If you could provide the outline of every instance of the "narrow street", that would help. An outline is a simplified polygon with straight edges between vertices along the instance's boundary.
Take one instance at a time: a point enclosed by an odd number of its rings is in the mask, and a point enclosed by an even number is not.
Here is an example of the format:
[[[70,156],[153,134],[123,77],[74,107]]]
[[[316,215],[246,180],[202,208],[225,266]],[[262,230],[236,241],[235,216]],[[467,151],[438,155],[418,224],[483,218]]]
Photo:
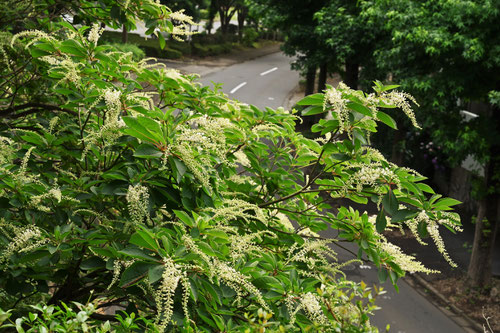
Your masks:
[[[214,82],[223,84],[222,89],[231,98],[263,108],[267,106],[273,108],[285,105],[290,92],[296,87],[299,79],[298,72],[290,70],[291,59],[278,52],[252,60],[212,71],[199,80],[205,85],[210,85]],[[377,303],[383,310],[376,311],[371,323],[383,331],[388,323],[391,327],[390,332],[405,333],[450,333],[471,332],[459,326],[437,307],[409,285],[406,281],[400,280],[398,285],[400,290],[398,294],[390,283],[385,283],[384,288],[387,292],[378,299]],[[349,278],[358,281],[363,281],[369,285],[378,284],[377,271],[372,265],[352,265],[344,270]],[[352,254],[335,247],[341,261],[352,259]],[[335,236],[335,230],[327,230],[322,236]]]

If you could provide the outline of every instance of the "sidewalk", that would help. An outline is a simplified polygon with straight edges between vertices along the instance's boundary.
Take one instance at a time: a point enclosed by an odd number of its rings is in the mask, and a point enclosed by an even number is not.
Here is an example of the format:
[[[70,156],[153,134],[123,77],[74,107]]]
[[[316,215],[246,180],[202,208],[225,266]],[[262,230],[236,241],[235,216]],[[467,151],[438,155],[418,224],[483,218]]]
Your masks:
[[[220,70],[221,67],[227,67],[235,64],[244,62],[270,54],[280,52],[280,48],[281,44],[276,42],[269,42],[269,43],[260,48],[254,49],[255,48],[250,48],[242,50],[235,50],[228,54],[215,57],[209,57],[196,59],[192,58],[181,60],[159,59],[157,61],[163,63],[168,67],[178,69],[181,73],[188,74],[192,74],[196,73],[202,76],[204,76],[213,72]]]

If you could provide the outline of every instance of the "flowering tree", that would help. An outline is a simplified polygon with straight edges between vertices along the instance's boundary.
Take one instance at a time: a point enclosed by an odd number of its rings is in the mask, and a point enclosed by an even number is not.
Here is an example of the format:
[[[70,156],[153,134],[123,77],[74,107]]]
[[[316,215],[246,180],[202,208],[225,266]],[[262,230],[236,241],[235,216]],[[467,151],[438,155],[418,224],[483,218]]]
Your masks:
[[[441,227],[459,230],[459,216],[448,211],[457,201],[436,195],[416,172],[390,163],[367,143],[380,122],[393,128],[397,125],[383,109],[399,107],[416,124],[408,95],[377,83],[370,95],[343,85],[306,98],[299,103],[308,106],[303,115],[331,112],[332,118],[313,125],[318,139],[307,139],[295,130],[295,123],[300,117],[281,108],[263,110],[228,99],[222,92],[198,85],[195,76],[185,76],[149,60],[135,62],[131,56],[97,43],[101,30],[98,24],[77,29],[61,21],[52,32],[28,31],[12,35],[4,32],[1,39],[0,112],[0,266],[1,306],[0,324],[17,326],[17,330],[45,331],[57,325],[67,330],[178,331],[319,331],[374,332],[368,318],[374,309],[373,298],[379,291],[346,279],[340,269],[347,263],[338,261],[335,250],[345,240],[359,245],[358,261],[370,260],[378,267],[380,280],[390,279],[394,283],[408,271],[433,272],[389,242],[383,235],[385,229],[406,225],[420,241],[429,234],[444,257],[451,261],[438,234]],[[359,204],[375,203],[379,213],[373,216],[348,206],[332,211],[331,202],[348,199]],[[338,239],[324,239],[316,233],[329,227],[339,230]],[[128,313],[115,316],[107,313],[118,307]],[[77,302],[78,312],[72,311],[69,302]],[[20,69],[28,76],[11,75]],[[37,312],[21,316],[30,309]]]

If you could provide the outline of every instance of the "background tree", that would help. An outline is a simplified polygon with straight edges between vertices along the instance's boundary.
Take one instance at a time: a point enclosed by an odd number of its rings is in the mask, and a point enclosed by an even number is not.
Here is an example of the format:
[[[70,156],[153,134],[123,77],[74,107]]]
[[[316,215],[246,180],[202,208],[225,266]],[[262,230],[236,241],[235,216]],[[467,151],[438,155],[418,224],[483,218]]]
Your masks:
[[[314,15],[317,22],[316,32],[330,49],[330,60],[334,71],[340,74],[344,83],[355,89],[358,87],[360,76],[364,76],[365,88],[371,86],[372,82],[377,78],[373,72],[375,63],[373,54],[376,48],[383,47],[384,39],[388,34],[382,30],[380,25],[376,26],[373,22],[368,21],[365,17],[360,15],[363,8],[363,1],[352,2],[354,1],[333,0],[329,2],[319,11]]]
[[[481,287],[487,286],[491,275],[491,264],[492,248],[498,227],[498,159],[499,112],[489,102],[488,96],[490,92],[499,89],[500,43],[500,31],[497,23],[500,13],[500,3],[489,1],[392,1],[374,1],[364,3],[364,15],[375,24],[382,24],[391,35],[391,43],[376,51],[376,62],[381,70],[391,74],[391,79],[413,94],[421,105],[423,128],[433,142],[442,147],[451,166],[461,163],[467,155],[472,153],[476,159],[485,165],[484,185],[479,191],[479,206],[473,250],[468,276],[472,284]],[[464,109],[478,113],[479,117],[467,123],[459,112]]]
[[[287,55],[296,57],[296,60],[292,67],[304,73],[306,80],[306,96],[315,92],[315,85],[316,73],[319,66],[328,62],[330,51],[322,39],[317,35],[315,30],[317,25],[314,16],[324,5],[327,1],[293,1],[273,0],[264,2],[268,7],[268,17],[267,23],[275,29],[279,29],[284,35],[285,39],[282,49]],[[326,66],[322,66],[322,70],[326,70]]]

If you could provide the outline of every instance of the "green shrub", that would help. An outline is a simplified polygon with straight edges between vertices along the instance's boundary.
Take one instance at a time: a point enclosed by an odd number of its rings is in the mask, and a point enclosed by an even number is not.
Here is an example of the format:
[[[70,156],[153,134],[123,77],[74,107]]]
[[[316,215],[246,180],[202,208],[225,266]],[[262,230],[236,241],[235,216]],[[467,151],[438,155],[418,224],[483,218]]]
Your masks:
[[[183,56],[182,52],[175,49],[166,48],[160,51],[160,56],[161,58],[172,59],[178,59],[182,57]]]
[[[193,54],[201,57],[205,57],[211,55],[208,47],[203,45],[199,43],[192,43],[192,46]]]
[[[257,41],[259,34],[255,28],[247,27],[243,29],[243,35],[242,42],[243,44],[248,46],[252,45],[253,42]]]
[[[132,56],[134,61],[138,61],[142,60],[145,56],[146,55],[144,51],[136,45],[127,43],[128,44],[118,43],[114,43],[109,45],[113,47],[113,48],[120,52],[127,53],[132,53]]]
[[[4,121],[0,123],[0,307],[0,317],[24,318],[25,309],[40,304],[68,304],[72,302],[126,306],[128,312],[142,315],[136,331],[146,331],[151,321],[158,331],[205,332],[300,331],[376,332],[368,320],[380,289],[347,280],[341,271],[342,266],[361,260],[339,261],[331,247],[341,246],[338,241],[355,242],[359,248],[359,257],[374,262],[381,282],[390,279],[393,284],[408,271],[432,272],[384,238],[383,231],[405,223],[418,238],[430,234],[447,260],[439,235],[439,227],[458,229],[458,216],[448,210],[458,201],[436,195],[416,172],[392,164],[368,144],[368,138],[381,123],[396,128],[394,120],[385,111],[400,107],[415,120],[405,95],[377,82],[371,95],[342,85],[305,98],[303,115],[332,113],[332,120],[321,120],[311,128],[320,136],[312,141],[294,129],[299,117],[281,108],[264,110],[228,99],[222,92],[198,85],[195,76],[183,76],[174,70],[134,60],[95,43],[100,31],[97,23],[88,34],[85,27],[78,30],[66,23],[59,23],[57,33],[22,32],[13,39],[1,36],[0,109]],[[348,200],[360,204],[362,211],[342,206],[333,212],[331,204]],[[338,239],[323,239],[316,233],[329,227],[338,230]],[[379,212],[371,217],[363,210],[368,201],[377,203]],[[89,325],[107,325],[96,318]],[[28,320],[37,323],[34,313]],[[68,310],[58,320],[65,320]],[[158,15],[169,11],[161,8]]]
[[[191,48],[191,44],[186,42],[182,42],[174,40],[170,40],[168,41],[167,42],[167,46],[169,49],[173,49],[181,52],[183,56],[184,55],[191,55],[192,51]]]

